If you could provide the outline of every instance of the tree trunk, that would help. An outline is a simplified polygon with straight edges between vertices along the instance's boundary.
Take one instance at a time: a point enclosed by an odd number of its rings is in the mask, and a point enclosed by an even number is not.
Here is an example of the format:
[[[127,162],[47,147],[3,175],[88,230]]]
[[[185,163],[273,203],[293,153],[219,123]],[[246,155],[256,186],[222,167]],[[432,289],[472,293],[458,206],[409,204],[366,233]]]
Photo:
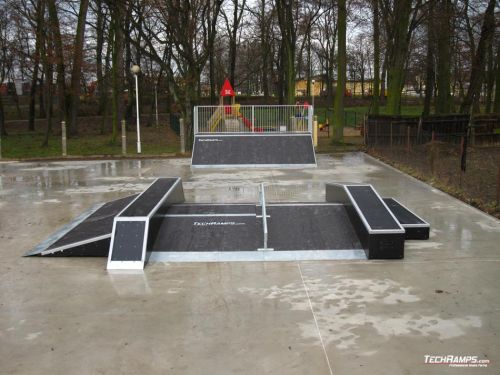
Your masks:
[[[286,103],[290,105],[295,103],[295,46],[288,41],[284,41],[284,58],[285,56],[284,64],[285,62],[284,76],[285,86],[284,84]]]
[[[131,41],[130,36],[132,28],[131,22],[133,2],[130,2],[126,10],[124,26],[124,46],[125,52],[124,71],[126,78],[128,86],[127,93],[127,97],[125,109],[125,116],[127,127],[128,129],[134,121],[135,122],[133,117],[134,113],[135,101],[135,79],[133,75],[130,70],[131,66],[133,65],[132,58]],[[140,64],[137,60],[134,64]]]
[[[312,73],[311,52],[311,34],[310,29],[308,33],[306,36],[307,40],[306,47],[307,63],[306,61],[307,69],[307,96],[311,96],[315,94],[313,93],[315,92],[311,93],[311,89],[314,90],[311,85],[312,81],[313,71]]]
[[[388,114],[396,115],[400,114],[401,108],[401,97],[405,74],[404,69],[407,57],[408,49],[408,32],[412,1],[410,0],[399,0],[394,2],[394,14],[397,15],[395,24],[393,27],[393,34],[392,47],[387,67],[388,83],[388,94],[386,110]]]
[[[101,135],[105,133],[105,131],[109,109],[108,110],[109,97],[108,99],[109,89],[109,83],[110,79],[109,76],[111,71],[110,64],[111,57],[113,49],[114,32],[111,26],[108,33],[108,44],[106,52],[104,68],[104,74],[102,78],[102,85],[99,91],[99,111],[101,115],[101,119],[100,132]]]
[[[65,73],[65,68],[63,50],[60,27],[55,0],[48,0],[48,10],[51,33],[54,40],[54,46],[55,60],[57,72],[57,84],[58,90],[57,94],[58,100],[58,117],[59,121],[67,120],[66,96]]]
[[[234,6],[233,13],[233,26],[231,31],[231,35],[229,39],[229,53],[230,75],[230,82],[234,89],[235,86],[235,82],[236,60],[237,36],[239,20],[238,19],[238,0],[233,1]]]
[[[437,94],[435,108],[436,114],[445,114],[450,113],[451,107],[451,96],[450,92],[451,80],[451,40],[452,32],[451,28],[452,14],[452,7],[451,0],[439,0],[437,3],[437,14],[435,27],[437,28]]]
[[[96,94],[99,98],[98,115],[103,116],[103,103],[102,98],[106,93],[103,86],[103,72],[102,55],[104,43],[105,19],[103,12],[102,0],[96,0],[96,46],[96,75],[97,83]]]
[[[29,107],[28,130],[33,132],[35,129],[35,121],[36,99],[36,90],[38,78],[39,62],[39,56],[37,52],[35,52],[34,64],[33,71],[33,75],[30,89],[29,100]]]
[[[341,141],[343,137],[344,115],[344,97],[346,85],[346,21],[347,15],[346,4],[346,0],[338,0],[338,37],[337,60],[337,84],[334,102],[333,123],[335,131],[335,138],[337,141]]]
[[[214,63],[215,65],[214,52],[212,47],[209,52],[209,74],[210,96],[210,104],[215,106],[216,102],[216,85],[215,70]]]
[[[384,54],[384,58],[382,66],[381,77],[381,83],[380,98],[383,104],[385,101],[387,93],[387,87],[386,83],[387,79],[387,70],[388,54],[388,50],[386,47],[386,50]]]
[[[0,132],[1,136],[6,136],[8,135],[6,130],[5,123],[5,116],[4,111],[3,98],[1,94],[0,97]]]
[[[260,5],[260,41],[261,45],[262,67],[262,86],[264,97],[265,103],[269,98],[269,81],[268,83],[269,75],[269,51],[270,47],[268,41],[268,36],[269,34],[268,29],[266,26],[266,13],[265,8],[266,0],[261,0]]]
[[[122,87],[123,75],[123,32],[122,30],[124,11],[122,2],[116,2],[113,7],[112,22],[112,30],[114,38],[113,44],[112,61],[112,112],[113,119],[112,122],[112,143],[115,144],[123,113]]]
[[[295,73],[296,75],[295,64],[296,36],[295,21],[293,15],[293,1],[281,0],[277,0],[276,3],[277,16],[282,38],[281,42],[282,46],[282,65],[284,77],[284,91],[286,103],[290,105],[295,103]]]
[[[44,94],[45,76],[43,73],[38,84],[40,88],[39,93],[39,118],[45,118],[46,116],[46,110],[45,103]]]
[[[491,113],[492,106],[493,92],[494,85],[495,81],[495,65],[493,49],[493,43],[490,43],[488,47],[488,60],[487,64],[486,87],[486,96],[485,113]]]
[[[423,116],[429,116],[431,107],[432,100],[434,89],[435,74],[434,67],[434,8],[433,4],[429,3],[428,9],[427,30],[427,45],[426,68],[425,95],[424,101]]]
[[[83,60],[83,46],[87,13],[89,2],[89,0],[81,0],[80,5],[74,46],[73,63],[71,79],[70,99],[71,97],[70,113],[71,115],[68,130],[69,135],[77,135],[77,116],[79,108],[81,85],[81,71]]]
[[[42,46],[41,51],[44,73],[45,81],[44,90],[39,90],[44,92],[44,103],[46,115],[46,130],[44,139],[41,146],[44,147],[48,147],[49,142],[49,138],[52,132],[52,92],[53,70],[52,62],[54,57],[52,51],[52,41],[49,39],[47,37]]]
[[[496,113],[500,113],[500,42],[497,46],[495,68],[495,95],[493,107],[493,112]]]
[[[465,114],[471,112],[471,107],[475,101],[479,98],[481,86],[482,85],[485,62],[485,57],[489,42],[492,43],[495,27],[495,19],[494,12],[496,0],[489,0],[488,6],[485,12],[480,38],[474,58],[471,71],[470,84],[466,95],[461,105],[460,112]]]

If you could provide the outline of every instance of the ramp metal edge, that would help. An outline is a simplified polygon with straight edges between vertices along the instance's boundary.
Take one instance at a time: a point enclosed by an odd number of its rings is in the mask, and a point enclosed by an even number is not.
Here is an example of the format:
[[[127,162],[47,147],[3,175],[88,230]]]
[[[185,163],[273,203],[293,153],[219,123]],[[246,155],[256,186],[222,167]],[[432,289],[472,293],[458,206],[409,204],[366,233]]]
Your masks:
[[[245,132],[240,133],[199,133],[194,136],[197,137],[218,137],[241,136],[254,136],[258,137],[271,136],[311,136],[311,132],[295,132],[297,133],[289,132],[277,132],[273,133]]]
[[[367,257],[363,249],[350,249],[338,250],[273,250],[241,251],[201,252],[165,252],[159,251],[151,252],[148,262],[222,262],[267,261],[296,261],[319,260],[367,260]]]
[[[22,256],[26,257],[44,254],[47,249],[56,242],[94,213],[107,203],[100,203],[96,204],[89,209],[78,216],[69,223],[59,229],[49,237],[45,240],[41,242],[34,247]],[[48,253],[61,251],[74,245],[64,246],[59,248],[53,249]],[[95,241],[89,241],[90,243]]]
[[[317,167],[317,164],[225,164],[217,165],[209,164],[211,165],[203,164],[191,164],[191,169],[223,169],[246,168],[259,168],[292,169],[315,168]]]

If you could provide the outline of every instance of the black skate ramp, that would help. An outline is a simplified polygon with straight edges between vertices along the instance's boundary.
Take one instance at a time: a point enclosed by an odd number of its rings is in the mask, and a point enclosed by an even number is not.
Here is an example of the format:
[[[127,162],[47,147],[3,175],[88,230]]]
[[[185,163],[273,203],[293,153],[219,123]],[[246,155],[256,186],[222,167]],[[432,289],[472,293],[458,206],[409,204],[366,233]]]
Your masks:
[[[312,139],[309,133],[292,134],[288,133],[278,134],[247,133],[245,134],[199,134],[195,136],[192,157],[192,168],[236,168],[240,167],[251,168],[260,168],[264,167],[275,168],[293,168],[316,167],[316,161]]]
[[[61,228],[46,240],[38,245],[25,255],[32,256],[36,255],[45,256],[80,256],[103,257],[108,256],[110,241],[114,218],[128,205],[137,197],[137,194],[127,197],[118,199],[104,204],[100,204],[95,206],[75,219],[67,225]]]
[[[181,178],[158,178],[141,194],[116,200],[97,207],[81,216],[43,242],[26,255],[31,256],[108,256],[108,270],[141,270],[147,261],[185,262],[326,260],[347,259],[400,259],[404,257],[404,242],[408,239],[427,239],[430,225],[393,198],[381,198],[372,185],[345,183],[326,184],[326,199],[321,202],[296,202],[270,203],[265,201],[265,185],[261,183],[259,203],[186,203]]]
[[[430,231],[430,224],[425,221],[417,215],[411,211],[394,198],[384,198],[383,200],[389,208],[394,214],[402,226],[405,230],[405,238],[408,240],[425,240],[429,239]]]

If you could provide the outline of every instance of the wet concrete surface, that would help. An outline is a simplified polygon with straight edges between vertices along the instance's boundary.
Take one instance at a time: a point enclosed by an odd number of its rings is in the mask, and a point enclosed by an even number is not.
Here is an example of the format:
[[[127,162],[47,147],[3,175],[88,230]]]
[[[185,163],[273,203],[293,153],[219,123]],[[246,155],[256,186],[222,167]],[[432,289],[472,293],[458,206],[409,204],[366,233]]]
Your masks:
[[[500,292],[500,222],[359,152],[334,157],[318,155],[318,168],[303,170],[228,170],[190,171],[189,159],[15,163],[0,163],[0,374],[310,374],[395,374],[500,373]],[[106,271],[104,258],[22,258],[23,254],[67,222],[94,204],[142,191],[155,177],[182,176],[187,200],[194,202],[258,202],[258,183],[265,181],[267,200],[277,202],[323,201],[325,182],[363,182],[373,184],[382,195],[396,198],[431,223],[431,238],[427,241],[410,241],[406,243],[405,259],[400,261],[337,261],[225,263],[150,263],[143,274],[111,274]],[[486,369],[461,369],[423,363],[425,355],[469,355],[492,361]]]

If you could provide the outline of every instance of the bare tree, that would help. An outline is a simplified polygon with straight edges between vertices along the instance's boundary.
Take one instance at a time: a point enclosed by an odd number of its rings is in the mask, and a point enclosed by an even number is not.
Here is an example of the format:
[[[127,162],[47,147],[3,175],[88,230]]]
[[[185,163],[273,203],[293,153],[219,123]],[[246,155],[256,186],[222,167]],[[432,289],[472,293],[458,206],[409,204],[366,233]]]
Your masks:
[[[232,4],[232,15],[231,20],[226,13],[229,11],[223,8],[221,13],[224,19],[227,33],[229,41],[229,78],[230,82],[234,88],[235,82],[236,59],[237,55],[238,35],[240,25],[245,7],[246,0],[231,0]]]
[[[469,88],[460,108],[460,113],[470,113],[473,102],[479,96],[482,83],[485,64],[485,59],[488,46],[492,41],[494,35],[495,25],[495,19],[494,12],[496,0],[489,0],[488,5],[484,14],[484,19],[481,31],[481,34],[474,57],[471,71]]]
[[[338,141],[343,139],[344,113],[344,98],[346,86],[346,39],[347,17],[346,0],[338,0],[338,40],[337,75],[337,84],[334,102],[333,124],[335,129],[335,137]]]

